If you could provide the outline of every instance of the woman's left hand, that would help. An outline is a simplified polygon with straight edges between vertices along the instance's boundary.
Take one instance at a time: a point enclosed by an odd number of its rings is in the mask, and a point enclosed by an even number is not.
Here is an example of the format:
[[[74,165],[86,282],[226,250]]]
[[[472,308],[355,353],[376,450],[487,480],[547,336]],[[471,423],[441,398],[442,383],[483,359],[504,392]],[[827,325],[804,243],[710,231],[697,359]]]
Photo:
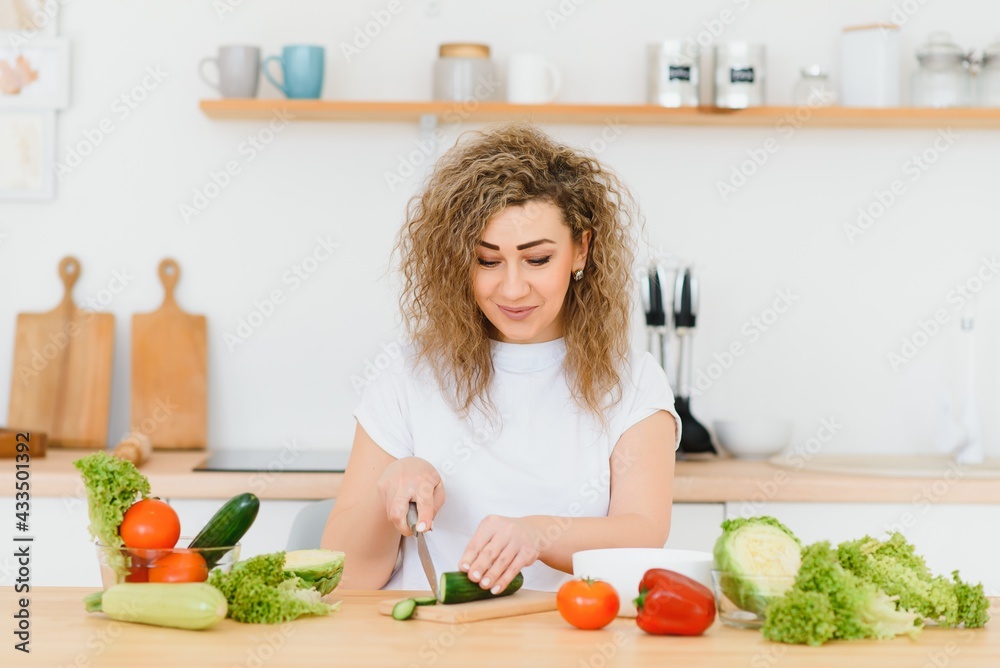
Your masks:
[[[460,561],[460,570],[467,573],[472,582],[478,582],[483,589],[489,589],[495,594],[504,590],[521,570],[537,561],[540,555],[534,530],[525,518],[513,518],[491,515],[483,519],[469,543]]]

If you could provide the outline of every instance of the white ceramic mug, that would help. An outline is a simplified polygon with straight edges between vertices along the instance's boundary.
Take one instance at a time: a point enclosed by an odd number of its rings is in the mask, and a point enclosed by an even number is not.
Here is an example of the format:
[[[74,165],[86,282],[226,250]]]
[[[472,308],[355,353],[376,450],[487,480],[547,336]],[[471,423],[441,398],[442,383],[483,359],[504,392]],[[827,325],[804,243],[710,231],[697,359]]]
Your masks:
[[[533,54],[514,54],[510,58],[507,81],[508,102],[519,104],[545,104],[553,101],[559,93],[562,81],[560,73],[556,66],[541,55]]]

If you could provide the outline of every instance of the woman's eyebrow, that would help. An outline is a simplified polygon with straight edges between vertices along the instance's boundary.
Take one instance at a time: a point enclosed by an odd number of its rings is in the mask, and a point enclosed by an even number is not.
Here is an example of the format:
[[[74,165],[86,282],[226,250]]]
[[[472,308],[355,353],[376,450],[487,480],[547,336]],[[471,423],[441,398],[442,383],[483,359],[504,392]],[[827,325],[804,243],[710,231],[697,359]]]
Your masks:
[[[555,243],[554,241],[547,239],[540,239],[515,246],[517,250],[523,250],[545,243]],[[489,249],[498,251],[500,250],[499,246],[481,240],[480,245]]]

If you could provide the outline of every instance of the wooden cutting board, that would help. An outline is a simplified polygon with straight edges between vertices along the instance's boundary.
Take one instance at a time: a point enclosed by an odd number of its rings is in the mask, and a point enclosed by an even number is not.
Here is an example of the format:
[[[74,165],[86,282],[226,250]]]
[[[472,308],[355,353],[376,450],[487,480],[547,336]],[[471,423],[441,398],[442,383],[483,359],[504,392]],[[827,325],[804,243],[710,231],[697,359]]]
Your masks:
[[[132,315],[131,419],[132,430],[149,436],[155,449],[205,449],[207,437],[207,366],[206,321],[204,315],[192,315],[181,310],[174,298],[174,289],[180,277],[180,268],[175,260],[167,258],[160,263],[158,272],[165,291],[164,301],[158,310],[151,313]]]
[[[110,411],[115,315],[77,308],[72,299],[72,289],[82,270],[77,258],[67,256],[61,260],[58,271],[64,286],[64,297],[55,309],[46,313],[21,313],[17,318],[8,423],[19,428],[47,433],[49,445],[96,449],[106,448]]]
[[[417,606],[412,619],[446,623],[470,622],[551,611],[557,609],[555,593],[529,590],[521,590],[512,595],[489,600],[447,605]],[[397,598],[378,602],[378,612],[383,615],[391,615],[392,607],[403,598]],[[432,596],[429,590],[425,596]]]

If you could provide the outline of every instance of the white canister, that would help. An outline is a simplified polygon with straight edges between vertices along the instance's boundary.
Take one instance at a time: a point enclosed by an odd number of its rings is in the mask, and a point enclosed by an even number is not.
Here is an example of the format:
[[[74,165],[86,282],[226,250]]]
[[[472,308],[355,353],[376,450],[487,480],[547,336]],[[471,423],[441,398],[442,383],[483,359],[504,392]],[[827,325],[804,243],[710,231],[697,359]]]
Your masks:
[[[740,42],[716,45],[714,51],[715,73],[715,85],[714,90],[715,106],[722,108],[741,109],[765,104],[765,46]]]
[[[699,102],[699,65],[700,55],[694,43],[689,41],[671,40],[648,45],[648,104],[666,107],[680,107],[697,106]]]
[[[495,79],[495,72],[488,44],[453,43],[439,45],[439,59],[434,63],[433,78],[433,100],[462,102],[475,101],[489,101],[497,99],[499,86]]]
[[[840,52],[840,105],[854,107],[898,107],[901,103],[901,66],[899,26],[892,24],[873,24],[845,28],[841,37]]]

